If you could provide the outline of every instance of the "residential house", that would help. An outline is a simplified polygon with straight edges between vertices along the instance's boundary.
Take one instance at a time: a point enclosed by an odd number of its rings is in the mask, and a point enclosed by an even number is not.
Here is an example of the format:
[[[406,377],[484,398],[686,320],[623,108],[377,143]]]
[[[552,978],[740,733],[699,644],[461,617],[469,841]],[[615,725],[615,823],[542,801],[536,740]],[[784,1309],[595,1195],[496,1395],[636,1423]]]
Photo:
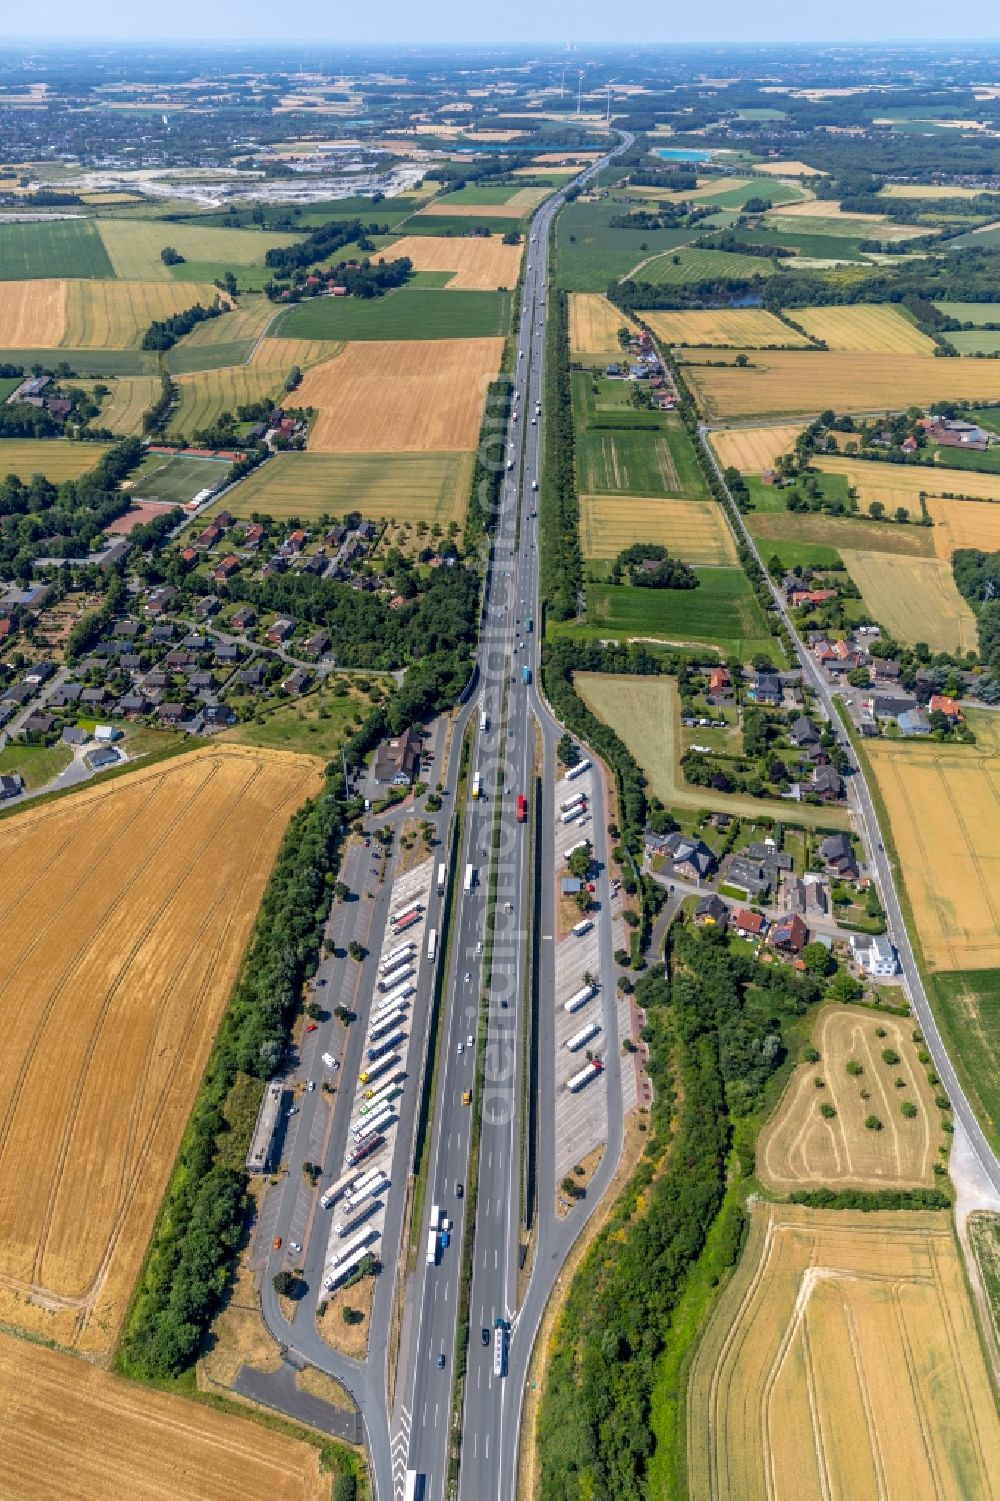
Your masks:
[[[282,550],[290,554],[299,554],[304,548],[307,541],[307,535],[303,529],[294,529],[285,540]]]
[[[240,571],[240,561],[235,554],[229,554],[220,561],[213,570],[213,579],[224,582]]]
[[[240,660],[240,652],[237,645],[223,642],[216,642],[214,650],[214,659],[222,665],[234,665]]]
[[[21,776],[15,772],[8,774],[0,774],[0,801],[5,801],[19,796],[23,789],[23,782]]]
[[[87,754],[85,759],[89,768],[96,772],[110,767],[119,763],[121,759],[120,752],[111,746],[102,746]]]
[[[962,723],[963,715],[957,699],[942,694],[936,693],[931,696],[928,705],[928,713],[941,712],[953,724]]]
[[[159,705],[156,711],[158,717],[164,722],[175,726],[184,723],[191,715],[191,710],[184,703],[167,702]]]
[[[800,750],[809,750],[818,746],[821,739],[820,731],[814,723],[805,715],[800,715],[792,724],[789,732],[791,740]]]
[[[256,612],[250,605],[243,605],[235,612],[231,618],[230,624],[234,629],[242,631],[253,625],[257,617]]]
[[[39,661],[29,666],[25,674],[24,681],[36,688],[42,686],[55,672],[55,666],[49,661]]]
[[[152,705],[146,694],[138,690],[125,695],[119,700],[118,707],[119,712],[129,717],[141,717],[149,712]]]
[[[802,877],[788,875],[782,883],[782,898],[785,911],[803,914],[827,915],[829,908],[828,891],[821,877],[815,873],[808,873]]]
[[[741,907],[733,912],[731,921],[733,929],[737,935],[742,938],[752,940],[763,937],[766,933],[768,928],[768,922],[764,915]]]
[[[898,959],[896,951],[890,939],[885,935],[868,935],[852,934],[850,941],[852,956],[860,967],[873,978],[890,978],[898,972]]]
[[[49,734],[55,727],[55,720],[53,716],[40,710],[35,710],[24,720],[22,728],[25,733],[45,735]]]
[[[205,728],[209,730],[224,729],[233,725],[236,721],[236,715],[230,707],[224,704],[211,704],[204,709],[202,717]]]
[[[733,855],[724,874],[727,883],[744,891],[750,896],[762,897],[767,894],[775,880],[775,875],[765,862],[752,859],[744,855]]]
[[[748,698],[752,703],[776,706],[781,705],[782,697],[782,687],[780,679],[776,673],[759,672],[754,674],[747,693]]]
[[[917,701],[914,697],[903,694],[887,694],[873,693],[863,701],[863,708],[874,719],[898,718],[902,713],[910,711],[917,707]]]
[[[61,738],[63,742],[76,748],[88,743],[91,737],[87,730],[76,726],[65,726],[62,732]]]
[[[794,608],[806,606],[818,606],[838,597],[837,591],[833,589],[813,589],[798,587],[789,594],[789,603]]]
[[[776,920],[771,929],[769,941],[774,948],[790,953],[799,954],[808,942],[809,931],[803,919],[796,913],[789,913]]]
[[[858,875],[858,867],[851,838],[844,832],[825,837],[819,846],[818,854],[829,869],[835,872],[844,879],[856,880]]]
[[[310,637],[304,644],[302,648],[303,655],[319,658],[326,651],[330,643],[330,638],[327,632],[323,630],[319,630]]]
[[[716,855],[703,841],[675,832],[668,836],[665,842],[664,851],[671,862],[673,873],[680,878],[697,882],[710,875],[716,864]]]
[[[198,552],[193,546],[187,545],[180,550],[179,556],[182,562],[188,567],[192,566],[198,559]]]
[[[729,909],[717,894],[712,893],[702,898],[698,903],[695,912],[695,921],[704,926],[716,927],[721,931],[725,931],[729,918]]]
[[[709,675],[709,693],[714,700],[731,695],[731,683],[729,674],[726,668],[721,666],[713,669]]]
[[[283,680],[281,686],[284,691],[291,694],[300,694],[308,691],[312,684],[312,676],[305,668],[297,668]]]
[[[249,551],[254,551],[259,548],[263,541],[265,536],[265,527],[260,523],[255,523],[248,526],[243,541],[244,548]]]
[[[154,617],[167,613],[172,606],[177,597],[178,591],[173,585],[162,585],[152,591],[146,601],[144,608],[146,613]]]
[[[402,735],[380,744],[375,757],[374,766],[375,781],[382,784],[407,785],[411,783],[419,767],[421,743],[419,738],[411,728]]]
[[[124,638],[128,640],[134,640],[141,630],[140,623],[130,618],[116,621],[113,630],[113,636],[120,638]]]
[[[266,681],[266,670],[263,664],[255,661],[242,670],[237,676],[238,682],[253,690],[262,687]]]
[[[283,644],[293,635],[295,627],[294,622],[287,618],[278,618],[271,626],[266,633],[266,639],[273,644]]]
[[[68,707],[76,704],[79,700],[83,686],[80,682],[71,681],[63,684],[53,692],[49,700],[51,707]]]
[[[930,722],[927,714],[923,709],[915,708],[904,712],[898,716],[898,723],[900,735],[907,738],[931,734]]]
[[[829,765],[815,766],[810,779],[810,790],[826,800],[836,800],[842,797],[844,792],[844,783],[842,778],[835,768]]]
[[[79,699],[80,705],[93,707],[105,704],[111,697],[109,690],[103,686],[87,687],[82,690]]]
[[[152,641],[157,644],[168,644],[174,639],[175,633],[175,626],[171,623],[155,624],[150,631],[150,637]]]

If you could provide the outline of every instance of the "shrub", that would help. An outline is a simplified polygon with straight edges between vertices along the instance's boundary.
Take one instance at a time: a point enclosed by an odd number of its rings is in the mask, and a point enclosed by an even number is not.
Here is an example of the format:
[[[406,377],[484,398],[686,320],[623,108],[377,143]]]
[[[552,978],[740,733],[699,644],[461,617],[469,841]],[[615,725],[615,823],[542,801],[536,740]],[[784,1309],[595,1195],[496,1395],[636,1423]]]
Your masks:
[[[847,1074],[852,1077],[858,1077],[862,1075],[864,1071],[862,1066],[856,1059],[849,1059],[845,1065]]]
[[[900,1110],[904,1118],[908,1119],[912,1119],[916,1117],[918,1113],[917,1106],[911,1101],[907,1100],[902,1102]]]
[[[827,1102],[822,1102],[819,1107],[819,1113],[821,1117],[828,1120],[834,1118],[837,1113],[835,1108]]]
[[[884,1063],[890,1066],[895,1066],[899,1064],[900,1060],[900,1055],[891,1048],[884,1048],[881,1055]]]
[[[880,1132],[883,1128],[883,1124],[879,1118],[873,1114],[869,1114],[865,1120],[865,1127],[871,1131]]]

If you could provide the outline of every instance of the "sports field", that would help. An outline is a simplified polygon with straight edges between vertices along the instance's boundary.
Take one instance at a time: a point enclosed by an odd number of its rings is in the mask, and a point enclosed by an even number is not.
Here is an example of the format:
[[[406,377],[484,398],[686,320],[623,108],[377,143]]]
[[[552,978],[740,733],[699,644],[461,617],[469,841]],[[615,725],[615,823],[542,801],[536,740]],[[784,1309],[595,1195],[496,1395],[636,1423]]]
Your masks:
[[[686,784],[680,764],[682,749],[679,696],[675,679],[667,676],[641,676],[577,673],[574,679],[576,690],[595,714],[615,729],[648,777],[649,789],[669,807],[709,809],[751,819],[764,815],[785,819],[790,816],[788,803],[736,794],[729,795],[707,788]],[[795,805],[794,821],[807,825],[847,827],[846,815],[839,809]],[[635,594],[654,592],[633,590]]]
[[[229,466],[227,461],[193,457],[184,453],[173,455],[150,452],[125,482],[125,486],[136,499],[157,500],[183,505],[203,490],[214,485],[224,478]]]
[[[582,495],[580,499],[580,522],[581,544],[584,557],[597,560],[609,560],[634,543],[654,543],[667,547],[672,555],[694,565],[736,565],[737,558],[734,540],[717,502],[626,496]]]
[[[316,407],[319,414],[310,434],[309,447],[313,452],[392,452],[473,449],[477,444],[487,386],[499,371],[503,348],[502,338],[458,338],[437,340],[431,349],[413,340],[350,343],[339,357],[309,369],[297,391],[297,405]],[[453,297],[485,294],[457,293]]]
[[[872,353],[932,355],[935,346],[931,340],[894,308],[882,305],[854,304],[853,305],[794,309],[790,315],[815,338],[825,341],[830,350]]]
[[[978,501],[951,500],[932,497],[927,500],[927,510],[934,523],[931,535],[936,556],[948,562],[954,551],[964,548],[978,548],[988,552],[1000,550],[1000,506]]]
[[[376,298],[336,298],[329,295],[305,300],[287,310],[274,324],[275,334],[306,339],[365,340],[380,341],[475,339],[507,333],[510,317],[510,293],[493,291],[456,291],[446,288],[403,287]],[[425,363],[438,358],[438,352],[421,351]]]
[[[0,346],[15,349],[50,348],[138,349],[144,332],[151,323],[199,303],[211,307],[219,295],[216,288],[193,283],[125,282],[109,280],[39,280],[35,281],[0,281]]]
[[[54,483],[76,478],[92,469],[107,450],[109,445],[95,442],[74,442],[62,439],[0,439],[0,478],[12,473],[27,482],[34,474],[43,474]]]
[[[857,490],[859,506],[864,510],[872,500],[882,500],[889,512],[902,505],[917,519],[920,515],[919,495],[923,493],[928,496],[939,495],[943,492],[965,495],[977,500],[1000,501],[1000,472],[950,471],[939,465],[932,469],[922,466],[908,466],[859,460],[840,455],[820,455],[811,460],[813,466],[826,473],[843,475],[850,486]]]
[[[765,469],[773,467],[783,454],[793,452],[796,440],[803,429],[800,423],[785,424],[716,431],[709,434],[709,440],[722,468],[733,467],[743,472],[762,473]]]
[[[668,344],[682,346],[702,346],[706,345],[747,349],[792,345],[805,346],[808,342],[805,337],[766,310],[748,308],[674,311],[644,311],[640,315],[658,337]]]
[[[693,1501],[997,1501],[1000,1425],[949,1216],[943,1213],[854,1213],[758,1203],[752,1212],[749,1236],[739,1268],[717,1304],[695,1354],[688,1387],[688,1482]]]
[[[683,429],[666,426],[661,430],[622,430],[595,428],[578,433],[576,441],[576,466],[580,492],[597,494],[682,495],[706,496],[707,491],[699,469],[684,463],[685,450],[689,451],[689,441]]]
[[[960,654],[977,649],[976,617],[955,586],[951,565],[938,558],[915,558],[883,553],[854,552],[841,548],[841,556],[848,572],[877,621],[889,630],[894,639],[911,644],[924,641],[932,651],[945,651]]]
[[[117,277],[124,280],[155,280],[170,282],[175,274],[184,275],[184,266],[168,267],[161,259],[161,251],[170,245],[189,262],[214,262],[234,266],[262,264],[267,250],[297,243],[302,236],[287,232],[267,232],[255,229],[205,227],[198,225],[123,218],[97,220],[96,225]]]
[[[211,427],[225,411],[235,415],[239,407],[272,398],[276,399],[282,394],[285,371],[263,367],[256,363],[229,367],[175,377],[179,399],[176,408],[170,412],[168,425],[171,434],[182,434],[191,441],[197,431]]]
[[[114,272],[103,243],[91,219],[81,217],[61,218],[53,217],[30,222],[13,222],[0,224],[0,280],[68,277],[99,278],[113,276]]]
[[[0,929],[0,995],[5,1043],[0,1071],[4,1104],[0,1133],[0,1306],[4,1319],[90,1353],[106,1354],[113,1345],[202,1071],[286,823],[297,807],[322,786],[320,761],[228,746],[208,748],[17,814],[0,825],[0,853],[8,876]]]
[[[618,338],[618,330],[624,327],[634,330],[635,326],[630,318],[614,306],[605,295],[586,293],[570,293],[568,299],[570,357],[585,363],[605,364],[622,360],[624,352]]]
[[[254,511],[281,519],[296,516],[304,521],[326,515],[337,518],[356,508],[366,517],[437,523],[443,527],[464,521],[470,495],[474,457],[473,453],[325,454],[307,452],[278,454],[257,469],[226,496],[223,504],[236,516],[249,517]]]
[[[734,366],[685,366],[684,376],[699,398],[707,416],[716,418],[818,412],[827,408],[853,412],[894,409],[952,399],[963,402],[1000,399],[1000,362],[970,358],[941,359],[914,354],[861,354],[843,351],[819,352],[776,351],[754,354],[747,369]]]
[[[409,235],[396,242],[383,253],[386,260],[410,257],[415,272],[446,272],[453,273],[447,285],[450,290],[495,290],[500,287],[510,289],[516,286],[524,244],[506,245],[500,236],[465,238],[457,238],[449,236]]]
[[[790,513],[782,511],[752,512],[745,518],[752,535],[765,550],[770,543],[779,541],[800,544],[815,544],[850,550],[891,553],[905,557],[931,558],[934,553],[931,529],[814,513]]]
[[[912,1021],[852,1007],[835,1006],[822,1009],[813,1028],[812,1043],[821,1056],[818,1063],[801,1063],[787,1084],[780,1106],[757,1143],[757,1172],[767,1190],[782,1194],[817,1187],[876,1189],[917,1187],[934,1183],[933,1167],[941,1139],[941,1114],[923,1068],[917,1063]],[[882,1122],[882,1130],[866,1129],[865,1120],[872,1113]],[[888,1048],[898,1055],[900,1062],[888,1065],[881,1054]],[[846,1072],[848,1061],[860,1064],[864,1073],[852,1076]],[[905,1102],[916,1108],[917,1114],[907,1119],[900,1109]],[[836,1110],[830,1119],[819,1114],[821,1104]]]
[[[1000,967],[1000,734],[989,713],[970,711],[968,717],[978,739],[975,747],[933,742],[877,740],[864,743],[888,814],[900,870],[927,967],[933,970],[968,970]]]
[[[141,436],[143,415],[160,395],[161,384],[158,378],[151,376],[135,376],[116,379],[111,386],[111,394],[103,403],[97,425],[104,427],[121,436]]]
[[[267,1496],[270,1501],[321,1501],[330,1495],[330,1476],[321,1474],[318,1449],[253,1421],[171,1394],[151,1390],[68,1355],[0,1334],[0,1403],[4,1411],[4,1463],[0,1491],[7,1499],[31,1497],[33,1501],[103,1501],[112,1496],[127,1496],[133,1501],[242,1501],[248,1496]]]

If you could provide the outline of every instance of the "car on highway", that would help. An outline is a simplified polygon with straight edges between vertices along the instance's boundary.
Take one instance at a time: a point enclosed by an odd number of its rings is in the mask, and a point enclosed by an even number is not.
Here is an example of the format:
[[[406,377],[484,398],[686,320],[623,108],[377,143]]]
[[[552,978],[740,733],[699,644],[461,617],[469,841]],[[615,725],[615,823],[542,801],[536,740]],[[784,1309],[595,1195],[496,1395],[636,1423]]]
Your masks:
[[[464,1090],[462,1096],[462,1103],[465,1107],[471,1105],[471,1090]]]
[[[467,1046],[471,1048],[473,1045],[473,1038],[470,1034],[467,1038]]]
[[[470,972],[466,971],[464,975],[464,981],[466,984],[470,983],[471,977]]]
[[[315,1080],[309,1080],[307,1087],[308,1092],[314,1092],[315,1088]]]
[[[488,1347],[490,1344],[490,1332],[487,1327],[483,1327],[481,1331],[481,1343],[483,1347]]]
[[[450,1245],[450,1232],[446,1230],[441,1233],[441,1249],[447,1249]]]
[[[457,1198],[461,1200],[464,1196],[464,1183],[460,1181],[456,1183],[455,1193]]]
[[[464,1051],[464,1045],[460,1040],[457,1045],[457,1054],[462,1055]]]
[[[289,1249],[292,1251],[297,1253],[301,1251],[302,1248],[300,1243],[293,1241],[289,1242]]]
[[[445,1356],[443,1352],[438,1354],[436,1361],[437,1369],[444,1369],[446,1361],[445,1360]]]
[[[273,1249],[277,1250],[282,1247],[282,1236],[275,1236],[273,1242]]]
[[[289,1118],[299,1113],[298,1107],[293,1105],[289,1107],[286,1113]]]

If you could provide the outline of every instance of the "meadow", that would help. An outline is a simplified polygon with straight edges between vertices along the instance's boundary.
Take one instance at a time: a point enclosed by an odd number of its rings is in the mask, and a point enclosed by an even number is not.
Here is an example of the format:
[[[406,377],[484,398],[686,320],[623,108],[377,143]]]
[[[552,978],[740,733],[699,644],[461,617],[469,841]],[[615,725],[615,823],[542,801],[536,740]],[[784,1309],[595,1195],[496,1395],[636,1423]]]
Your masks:
[[[803,429],[800,423],[712,431],[709,435],[709,440],[722,468],[733,467],[742,472],[755,472],[759,474],[775,465],[782,455],[793,452],[796,440]]]
[[[49,346],[45,347],[0,347],[0,362],[8,362],[28,368],[36,364],[48,369],[65,360],[77,376],[85,379],[152,374],[156,371],[156,354],[136,349],[76,349]]]
[[[958,351],[960,355],[993,355],[1000,352],[1000,330],[977,329],[964,331],[949,331],[944,336]]]
[[[87,217],[41,219],[31,222],[0,223],[0,280],[43,279],[65,277],[101,278],[114,276],[115,272],[93,220]]]
[[[272,329],[276,335],[311,339],[362,340],[446,340],[506,335],[510,321],[510,294],[506,292],[470,291],[404,287],[374,299],[326,297],[307,299],[283,312]],[[423,360],[438,358],[423,351]]]
[[[969,358],[941,359],[914,354],[862,354],[845,351],[815,352],[779,351],[754,354],[748,368],[685,366],[685,376],[709,418],[715,418],[819,412],[827,408],[852,413],[898,409],[910,404],[927,405],[940,400],[971,402],[1000,399],[1000,362]]]
[[[1000,1424],[950,1219],[945,1213],[866,1214],[760,1203],[752,1210],[749,1235],[738,1270],[717,1304],[693,1359],[688,1391],[688,1482],[691,1501],[827,1501],[835,1495],[862,1501],[903,1497],[916,1501],[988,1501],[996,1497],[994,1456],[1000,1451]]]
[[[950,564],[937,558],[916,558],[884,553],[855,552],[841,548],[841,556],[849,575],[860,590],[865,604],[878,622],[888,630],[894,639],[910,644],[924,642],[932,651],[945,651],[960,655],[977,649],[977,630],[975,615],[956,588]]]
[[[624,277],[632,268],[653,254],[675,250],[697,236],[698,228],[652,231],[636,229],[612,228],[608,221],[614,215],[622,212],[621,205],[609,200],[596,203],[578,201],[567,204],[560,212],[556,221],[558,256],[555,267],[559,287],[567,290],[605,293],[610,282]]]
[[[981,968],[955,972],[941,972],[929,976],[929,991],[936,1021],[963,1088],[995,1152],[1000,1151],[1000,969]]]
[[[774,274],[773,262],[769,258],[743,255],[709,248],[681,248],[668,252],[663,252],[648,260],[636,274],[637,278],[654,285],[682,285],[717,278],[729,278],[747,280],[758,277],[767,277]]]
[[[172,372],[183,373],[242,364],[246,361],[271,322],[278,315],[275,306],[262,296],[244,296],[222,319],[200,322],[169,351],[167,361]]]
[[[992,302],[962,302],[936,301],[935,306],[943,313],[960,321],[980,325],[988,323],[1000,323],[1000,304]],[[951,332],[946,335],[949,340],[955,337]]]
[[[746,349],[794,345],[804,346],[809,341],[770,312],[754,308],[668,311],[660,310],[645,311],[641,315],[656,336],[671,345],[716,346]]]
[[[470,493],[474,458],[473,453],[323,454],[306,452],[278,454],[254,471],[220,502],[234,515],[246,518],[257,512],[281,519],[298,516],[304,523],[325,515],[340,517],[355,508],[370,519],[388,518],[447,526],[464,521]]]
[[[585,625],[563,624],[552,628],[556,633],[591,638],[660,638],[671,641],[717,644],[725,655],[737,654],[748,658],[759,650],[777,650],[768,632],[767,622],[741,569],[733,568],[695,569],[700,586],[693,590],[654,590],[594,583],[586,586],[587,608]]]
[[[455,217],[476,219],[497,217],[521,219],[532,213],[549,194],[549,188],[539,187],[499,188],[488,185],[471,185],[433,201],[425,206],[418,217]],[[500,192],[504,197],[497,197]]]
[[[27,1344],[0,1332],[0,1403],[5,1411],[3,1491],[8,1497],[31,1496],[33,1501],[104,1501],[109,1496],[126,1495],[133,1501],[242,1501],[246,1495],[267,1495],[270,1501],[321,1501],[330,1495],[330,1475],[322,1473],[318,1449],[281,1431],[176,1395],[144,1388],[59,1351]]]
[[[570,293],[568,299],[570,359],[588,364],[606,364],[620,361],[624,354],[618,335],[619,328],[627,328],[632,332],[636,332],[636,326],[631,318],[613,305],[605,295],[585,293]]]
[[[881,500],[890,512],[902,505],[917,520],[921,516],[920,495],[959,494],[983,501],[1000,501],[1000,473],[950,473],[942,467],[909,466],[854,459],[840,455],[820,455],[811,460],[812,466],[824,473],[844,476],[849,484],[857,493],[859,508],[865,511],[872,500]]]
[[[736,564],[737,558],[733,537],[717,502],[584,494],[580,496],[580,531],[582,553],[587,560],[609,560],[634,543],[652,543],[666,546],[672,555],[692,564],[706,566]]]
[[[932,534],[935,556],[948,562],[954,551],[964,548],[979,548],[985,551],[1000,551],[1000,506],[978,501],[944,499],[931,497],[927,501],[927,510],[934,523]]]
[[[113,1347],[204,1065],[286,823],[298,805],[321,788],[321,761],[229,747],[205,749],[18,813],[0,825],[0,847],[9,877],[0,928],[0,994],[4,1020],[3,1095],[6,1102],[0,1137],[0,1309],[5,1320],[97,1356]],[[38,1153],[39,1131],[44,1132],[48,1150]]]
[[[524,244],[508,245],[498,236],[455,239],[449,236],[409,235],[393,244],[384,254],[386,261],[408,256],[416,273],[450,273],[447,285],[450,290],[494,291],[500,288],[513,289],[517,282]]]
[[[150,452],[126,482],[126,487],[134,499],[157,500],[182,505],[189,501],[202,490],[215,484],[225,477],[229,466],[227,461],[192,457],[185,453],[174,455]]]
[[[350,343],[338,358],[310,368],[297,391],[297,404],[316,407],[319,413],[309,436],[309,448],[318,453],[355,452],[388,452],[473,449],[477,444],[487,386],[499,371],[503,348],[502,338],[440,338],[430,350],[418,341]],[[432,294],[456,297],[483,295],[472,293]]]
[[[262,265],[267,250],[297,243],[302,236],[286,232],[265,232],[258,229],[216,228],[186,223],[167,223],[144,219],[97,219],[96,226],[113,267],[113,274],[123,280],[168,282],[178,276],[186,280],[193,279],[185,265],[166,266],[161,259],[161,251],[170,245],[188,262],[209,262],[233,267],[252,264]]]
[[[74,442],[63,439],[0,439],[0,477],[13,473],[26,482],[33,474],[43,474],[54,483],[76,478],[92,469],[107,450],[109,445],[95,442]]]
[[[819,1062],[799,1064],[790,1078],[778,1108],[757,1142],[757,1173],[766,1189],[779,1195],[816,1187],[878,1189],[932,1186],[942,1117],[924,1069],[918,1064],[911,1021],[854,1007],[823,1007],[813,1027],[811,1042],[820,1055]],[[880,1131],[867,1130],[864,1120],[873,1112],[883,1124]],[[886,1048],[898,1055],[899,1063],[887,1065],[881,1055]],[[904,1101],[916,1108],[916,1116],[904,1117],[900,1108]],[[861,1076],[846,1073],[849,1061],[863,1068]],[[835,1114],[827,1119],[819,1113],[821,1103],[833,1108]]]
[[[915,558],[931,558],[934,553],[931,529],[814,513],[790,513],[783,511],[751,512],[746,518],[748,528],[764,552],[779,544],[828,546],[843,549],[893,554]]]
[[[675,678],[666,676],[646,677],[577,673],[574,679],[575,689],[597,716],[616,730],[648,778],[650,790],[672,809],[708,809],[750,819],[767,816],[785,820],[791,816],[789,803],[737,794],[725,794],[713,789],[688,785],[680,765],[683,749],[679,694]],[[794,805],[794,822],[810,826],[847,827],[846,815],[841,809]]]
[[[860,236],[847,233],[845,227],[834,221],[832,232],[827,232],[827,221],[797,220],[785,219],[773,221],[768,217],[767,227],[734,229],[734,233],[739,241],[747,246],[768,247],[781,247],[793,253],[791,258],[785,257],[782,263],[784,270],[795,270],[797,260],[818,261],[839,261],[864,263],[864,257],[860,249]]]
[[[908,354],[932,356],[935,346],[927,336],[893,307],[881,305],[855,304],[851,305],[795,309],[791,315],[813,338],[824,341],[831,351],[845,351],[878,354]]]
[[[705,498],[708,492],[685,431],[675,419],[656,431],[593,427],[577,433],[575,446],[578,483],[581,492],[607,495],[612,493],[646,495],[664,494]]]
[[[225,411],[235,415],[238,407],[280,397],[283,386],[283,372],[254,363],[178,376],[176,382],[179,400],[169,416],[168,426],[170,434],[182,434],[190,441],[196,432],[213,426]]]

